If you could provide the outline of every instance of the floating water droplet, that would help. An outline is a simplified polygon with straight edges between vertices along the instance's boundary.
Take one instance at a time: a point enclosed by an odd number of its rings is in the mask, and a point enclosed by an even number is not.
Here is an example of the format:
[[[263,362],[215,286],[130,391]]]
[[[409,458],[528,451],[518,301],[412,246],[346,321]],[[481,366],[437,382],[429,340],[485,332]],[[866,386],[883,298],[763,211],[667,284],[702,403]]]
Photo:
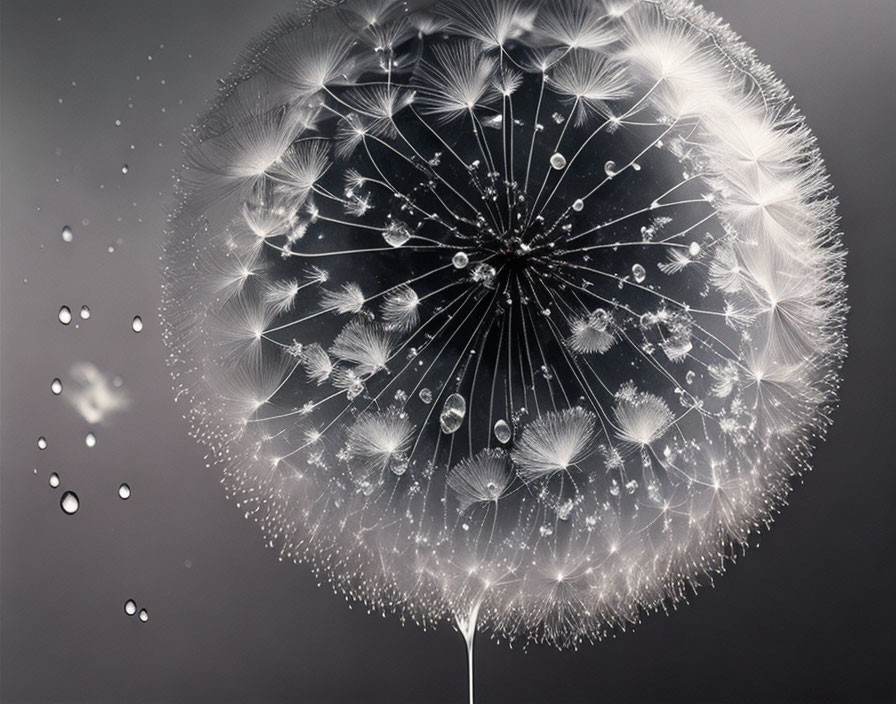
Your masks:
[[[49,477],[49,486],[53,488],[58,488],[60,484],[60,478],[57,472],[52,472]]]
[[[610,160],[605,163],[604,171],[607,177],[612,178],[618,173],[615,171],[616,165],[615,161]]]
[[[123,174],[127,174],[129,172],[129,168],[128,164],[123,164],[121,170],[121,171]]]
[[[149,615],[147,609],[143,608],[141,609],[140,609],[138,617],[140,621],[144,623],[148,621],[149,619]]]
[[[644,282],[646,278],[646,271],[644,267],[640,264],[635,264],[632,268],[632,276],[636,283],[640,284]]]
[[[69,243],[73,241],[73,232],[70,226],[67,225],[62,228],[62,237],[63,241]]]
[[[124,611],[127,615],[131,616],[135,615],[137,611],[137,607],[136,602],[132,599],[128,599],[124,605]]]
[[[433,399],[432,393],[430,389],[425,387],[420,390],[418,395],[421,401],[427,405],[431,403]]]
[[[79,498],[73,491],[66,491],[62,496],[60,500],[60,505],[64,513],[71,515],[75,514],[79,509]]]
[[[64,305],[59,309],[58,316],[59,322],[65,325],[69,325],[71,322],[73,317],[70,308]]]
[[[440,416],[440,423],[442,431],[447,434],[453,434],[460,428],[466,413],[466,402],[464,397],[459,394],[452,394],[446,400]]]
[[[452,260],[453,266],[457,269],[463,269],[467,267],[469,263],[469,258],[467,254],[463,252],[459,252],[454,255]]]
[[[90,318],[91,313],[89,307],[85,305],[83,305],[80,310],[80,317],[82,320],[86,320]]]
[[[387,226],[383,233],[384,240],[391,246],[397,248],[402,246],[408,242],[411,238],[411,233],[407,226],[403,222],[394,221]]]
[[[511,438],[512,433],[509,425],[505,420],[501,419],[494,424],[494,433],[497,440],[502,444],[506,444]]]
[[[556,153],[550,157],[550,163],[551,167],[555,170],[563,170],[567,165],[567,159],[562,153]]]
[[[127,483],[122,483],[118,489],[118,494],[121,500],[128,500],[131,494],[131,489]]]
[[[37,441],[37,445],[40,450],[44,450],[47,448],[48,444],[46,439],[44,436],[40,436]]]
[[[584,200],[578,199],[573,203],[572,207],[575,212],[582,212],[584,208]]]
[[[95,434],[89,431],[85,437],[85,445],[89,448],[94,448],[97,442]]]
[[[50,387],[51,391],[54,395],[60,395],[63,390],[63,384],[59,378],[54,378],[51,383]]]
[[[132,322],[132,328],[134,332],[138,333],[143,330],[144,326],[141,316],[135,316]]]
[[[689,254],[692,258],[700,255],[701,249],[701,245],[696,242],[691,242],[688,249]]]

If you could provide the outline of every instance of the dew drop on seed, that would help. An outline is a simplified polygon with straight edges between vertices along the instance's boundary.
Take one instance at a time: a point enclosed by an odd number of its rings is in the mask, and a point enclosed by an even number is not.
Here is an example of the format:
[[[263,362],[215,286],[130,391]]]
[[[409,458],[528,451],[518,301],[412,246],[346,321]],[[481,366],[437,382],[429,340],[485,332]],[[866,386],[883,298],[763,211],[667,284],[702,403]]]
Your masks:
[[[46,439],[44,436],[40,436],[37,441],[37,445],[40,450],[44,450],[47,448],[48,444]]]
[[[430,389],[423,387],[419,392],[419,397],[422,402],[428,405],[432,402],[433,398],[432,393]]]
[[[97,440],[95,434],[89,431],[85,437],[85,444],[88,448],[92,448],[96,446]]]
[[[572,208],[576,212],[582,212],[584,208],[584,201],[581,199],[577,199],[573,204]]]
[[[55,489],[59,487],[60,483],[60,478],[57,472],[52,472],[49,477],[49,486]]]
[[[399,222],[392,222],[383,232],[383,239],[392,247],[397,248],[401,247],[411,239],[411,233],[406,224]]]
[[[62,237],[63,241],[69,243],[73,241],[73,232],[70,226],[67,225],[62,228]]]
[[[137,607],[136,602],[132,599],[128,599],[124,605],[124,611],[127,615],[131,616],[135,615],[137,611]]]
[[[50,387],[51,391],[54,395],[60,395],[63,390],[63,385],[60,379],[54,378],[51,383]]]
[[[132,322],[132,328],[134,332],[138,333],[143,330],[144,326],[141,316],[135,316]]]
[[[89,307],[85,305],[83,305],[80,310],[80,317],[82,320],[86,320],[90,318],[91,313]]]
[[[67,490],[62,496],[60,500],[60,505],[64,513],[71,515],[75,514],[79,509],[79,499],[76,493]]]
[[[461,426],[466,413],[466,402],[463,396],[459,394],[452,394],[446,400],[440,416],[440,423],[442,431],[447,434],[454,434]]]
[[[502,444],[506,444],[511,438],[511,430],[509,424],[503,419],[499,419],[494,426],[494,433],[497,440]]]
[[[70,308],[64,305],[59,309],[58,318],[59,322],[65,325],[69,325],[71,322],[73,317]]]
[[[143,608],[144,609],[140,609],[138,617],[140,621],[144,623],[148,621],[149,619],[149,615],[147,609]]]
[[[555,153],[550,159],[550,164],[553,169],[558,170],[563,170],[567,165],[567,159],[563,154],[559,153]]]
[[[608,178],[613,178],[617,172],[615,171],[616,165],[615,161],[610,160],[606,162],[604,169],[605,173]]]
[[[454,256],[452,260],[453,266],[457,269],[461,270],[467,267],[469,263],[469,258],[467,254],[463,252],[457,252]]]
[[[632,275],[636,283],[640,284],[644,282],[646,278],[646,271],[644,267],[640,264],[635,264],[632,268]]]
[[[119,498],[123,500],[128,500],[131,494],[131,489],[127,483],[122,483],[119,487],[118,492]]]

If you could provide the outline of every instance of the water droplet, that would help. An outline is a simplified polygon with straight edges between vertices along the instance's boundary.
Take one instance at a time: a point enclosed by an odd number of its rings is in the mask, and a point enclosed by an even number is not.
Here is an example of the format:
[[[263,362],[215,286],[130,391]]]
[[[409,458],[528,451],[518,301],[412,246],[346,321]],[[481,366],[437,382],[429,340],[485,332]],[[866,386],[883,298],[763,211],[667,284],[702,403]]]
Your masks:
[[[640,284],[644,282],[646,278],[646,271],[644,267],[640,264],[635,264],[632,268],[632,275],[636,283]]]
[[[397,476],[401,476],[405,474],[408,468],[408,462],[407,458],[402,457],[397,459],[391,464],[390,468],[393,474]]]
[[[615,161],[610,160],[605,163],[604,171],[607,177],[612,178],[618,173],[615,171],[616,165]]]
[[[511,438],[512,433],[509,424],[503,419],[499,419],[494,426],[494,433],[497,440],[502,444],[506,444]]]
[[[63,385],[60,379],[54,378],[51,383],[50,387],[51,391],[54,395],[60,395],[63,390]]]
[[[428,388],[422,388],[419,392],[419,397],[422,402],[428,405],[432,402],[433,398],[432,391]]]
[[[148,621],[149,619],[149,615],[147,609],[143,608],[144,609],[140,609],[138,617],[140,621],[144,623]]]
[[[440,423],[442,431],[447,434],[453,434],[460,428],[466,413],[466,402],[464,397],[459,394],[452,394],[446,400],[440,416]]]
[[[411,237],[411,233],[407,226],[402,222],[394,221],[387,226],[383,233],[384,240],[391,246],[397,248],[402,246],[408,242]]]
[[[92,448],[95,447],[97,441],[94,433],[90,432],[85,436],[85,443],[88,448]]]
[[[578,199],[573,203],[572,207],[575,212],[582,212],[584,208],[584,200]]]
[[[85,305],[83,305],[80,310],[80,317],[82,320],[86,320],[90,318],[91,313],[89,307]]]
[[[612,479],[609,491],[612,496],[620,496],[620,487],[616,479]]]
[[[37,441],[37,445],[40,450],[44,450],[47,448],[48,444],[46,439],[44,436],[40,436]]]
[[[49,486],[55,489],[59,487],[60,483],[60,478],[57,472],[52,472],[49,477]]]
[[[454,255],[452,260],[453,266],[457,269],[463,269],[467,267],[469,263],[469,258],[467,254],[463,252],[459,252]]]
[[[128,500],[131,494],[131,489],[127,483],[122,483],[118,489],[118,494],[121,500]]]
[[[79,508],[79,498],[73,491],[66,491],[62,496],[60,500],[60,505],[64,513],[71,515],[75,514]]]
[[[67,225],[62,228],[62,237],[63,241],[69,243],[73,241],[73,232],[70,226]]]
[[[132,328],[134,332],[138,333],[143,330],[144,326],[141,316],[135,316],[132,322]]]
[[[65,325],[69,325],[72,320],[72,314],[70,308],[64,305],[59,309],[58,316],[59,322]]]
[[[696,242],[692,242],[689,246],[688,250],[689,254],[692,258],[700,255],[701,249],[701,245]]]
[[[473,269],[472,276],[473,281],[480,283],[487,287],[492,287],[495,277],[497,273],[494,267],[488,264],[480,263]]]
[[[128,164],[123,164],[121,170],[121,171],[123,174],[127,174],[129,172],[129,168]]]
[[[633,479],[626,483],[625,486],[626,491],[629,495],[633,494],[637,489],[639,485],[638,481]]]
[[[695,372],[691,370],[686,373],[686,383],[690,385],[691,383],[692,385],[696,378],[696,376]]]
[[[124,605],[124,611],[127,615],[131,616],[135,615],[137,611],[137,607],[136,602],[132,599],[128,599]]]
[[[550,163],[551,167],[555,170],[563,170],[567,165],[567,159],[562,153],[556,153],[550,157]]]

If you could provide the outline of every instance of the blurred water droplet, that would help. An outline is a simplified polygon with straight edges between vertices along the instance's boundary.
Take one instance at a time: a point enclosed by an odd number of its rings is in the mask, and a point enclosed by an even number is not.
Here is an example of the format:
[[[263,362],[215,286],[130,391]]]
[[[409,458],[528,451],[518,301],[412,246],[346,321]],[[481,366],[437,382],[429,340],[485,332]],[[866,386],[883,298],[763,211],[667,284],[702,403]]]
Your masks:
[[[686,383],[690,385],[691,383],[692,385],[696,378],[696,375],[694,371],[688,371],[686,375]]]
[[[46,439],[44,436],[40,436],[37,441],[37,445],[40,450],[44,450],[47,448],[48,444]]]
[[[121,171],[123,174],[127,174],[129,172],[129,168],[128,164],[123,164],[121,170]]]
[[[582,212],[584,208],[584,201],[581,199],[577,199],[573,204],[572,208],[576,212]]]
[[[80,310],[80,317],[82,320],[86,320],[90,318],[91,313],[89,307],[85,305],[83,305]]]
[[[502,444],[506,444],[511,438],[511,430],[509,425],[505,420],[501,419],[496,422],[494,426],[494,433],[497,440]]]
[[[639,485],[638,481],[633,479],[626,483],[625,486],[626,491],[629,495],[633,494],[637,489]]]
[[[612,179],[616,174],[615,167],[616,169],[616,164],[613,160],[608,160],[605,164],[604,170],[607,177]]]
[[[123,483],[119,486],[118,493],[119,497],[123,500],[128,500],[131,494],[131,489],[127,483]]]
[[[466,413],[466,402],[463,396],[459,394],[452,394],[446,400],[440,416],[440,423],[442,431],[447,434],[454,434],[461,426]]]
[[[58,488],[60,484],[60,479],[58,473],[54,472],[49,475],[49,483],[50,487],[54,488]]]
[[[62,237],[63,241],[68,243],[73,241],[73,232],[70,226],[67,225],[62,228]]]
[[[60,500],[60,505],[64,513],[71,515],[76,513],[79,509],[79,504],[80,506],[78,495],[71,491],[66,491],[62,496]]]
[[[140,609],[138,617],[140,621],[146,623],[149,619],[149,617],[147,609],[143,608],[144,609]]]
[[[51,391],[54,395],[60,395],[63,390],[63,385],[60,379],[54,378],[51,383],[50,387]]]
[[[59,322],[65,325],[69,325],[72,320],[72,314],[70,308],[64,305],[59,309],[58,316]]]
[[[143,330],[144,326],[141,316],[135,316],[132,322],[132,327],[133,331],[138,333]]]
[[[469,263],[469,258],[467,254],[463,252],[459,252],[454,255],[452,260],[453,266],[457,269],[463,269],[467,267]]]
[[[696,242],[692,242],[689,246],[688,252],[691,257],[696,257],[700,255],[701,249],[701,245]]]
[[[632,268],[632,275],[636,283],[640,284],[644,282],[646,278],[646,271],[644,267],[640,264],[635,264]]]
[[[559,153],[555,153],[550,159],[550,164],[552,168],[556,170],[560,170],[564,169],[567,165],[567,159],[563,154]]]
[[[96,437],[93,432],[89,432],[85,437],[85,443],[88,448],[94,448],[97,442]]]
[[[135,601],[129,598],[124,605],[124,610],[127,615],[132,616],[136,614],[137,610],[137,606]]]

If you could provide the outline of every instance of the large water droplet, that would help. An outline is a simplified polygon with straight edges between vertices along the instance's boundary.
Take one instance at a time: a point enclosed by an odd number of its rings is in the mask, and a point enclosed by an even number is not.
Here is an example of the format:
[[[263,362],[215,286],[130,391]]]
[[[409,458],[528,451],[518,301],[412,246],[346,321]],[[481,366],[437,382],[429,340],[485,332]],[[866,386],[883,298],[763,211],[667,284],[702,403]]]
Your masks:
[[[144,324],[140,316],[135,316],[132,322],[132,328],[134,332],[138,333],[142,331],[144,327]]]
[[[57,472],[52,472],[49,477],[49,483],[50,487],[54,488],[58,488],[60,484],[60,478]]]
[[[62,496],[60,500],[60,505],[64,513],[71,515],[75,514],[79,509],[79,499],[76,493],[67,490]]]
[[[62,228],[62,237],[63,241],[68,243],[73,241],[73,232],[70,226],[67,225]]]
[[[556,153],[550,157],[550,164],[552,168],[556,170],[560,170],[564,169],[567,165],[567,159],[562,153]]]
[[[88,448],[94,448],[97,442],[95,434],[89,431],[85,437],[85,443]]]
[[[127,615],[131,616],[135,615],[137,611],[137,607],[136,602],[132,599],[128,599],[124,605],[124,610]]]
[[[442,431],[447,434],[453,434],[460,428],[466,413],[466,402],[463,396],[459,394],[452,394],[446,400],[440,416],[440,423]]]
[[[123,483],[119,486],[118,493],[120,499],[125,500],[129,499],[131,493],[131,489],[127,483]]]
[[[646,271],[644,267],[640,264],[635,264],[632,268],[632,274],[633,278],[636,283],[640,284],[644,282],[646,278]]]
[[[59,378],[54,378],[51,383],[50,387],[51,391],[54,395],[60,395],[63,390],[63,384]]]
[[[70,308],[64,305],[59,309],[58,318],[59,322],[65,325],[69,325],[71,322],[73,317]]]
[[[463,269],[467,267],[469,263],[469,258],[467,254],[463,252],[457,252],[454,256],[452,260],[453,266],[457,269]]]
[[[573,203],[572,207],[575,212],[582,212],[584,209],[584,200],[578,199]]]
[[[390,246],[397,248],[402,246],[408,242],[411,237],[411,233],[407,226],[403,222],[394,221],[387,226],[383,233],[383,237]]]
[[[144,623],[148,621],[149,619],[149,615],[147,609],[143,608],[139,611],[138,617],[140,621]]]
[[[497,440],[502,444],[506,444],[511,438],[512,433],[509,425],[505,420],[501,419],[496,422],[494,426],[494,433]]]

